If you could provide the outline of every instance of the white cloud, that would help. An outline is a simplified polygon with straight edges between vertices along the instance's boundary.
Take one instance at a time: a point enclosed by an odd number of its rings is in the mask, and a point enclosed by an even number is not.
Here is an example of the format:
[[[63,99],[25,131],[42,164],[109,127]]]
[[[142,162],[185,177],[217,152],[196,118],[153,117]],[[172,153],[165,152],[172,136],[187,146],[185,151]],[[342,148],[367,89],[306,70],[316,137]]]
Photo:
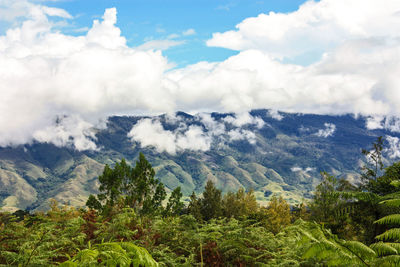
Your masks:
[[[322,0],[317,2],[313,1],[307,1],[296,11],[289,13],[279,13],[271,12],[267,14],[261,14],[256,17],[247,18],[236,26],[236,30],[232,30],[222,33],[214,33],[212,39],[207,41],[207,45],[227,48],[242,51],[250,49],[255,49],[265,51],[279,58],[299,56],[311,52],[319,51],[321,53],[331,49],[347,40],[373,37],[378,36],[398,36],[398,29],[400,25],[400,19],[396,14],[400,9],[400,3],[396,0],[386,0],[382,2],[372,0],[368,1],[362,0]]]
[[[71,19],[72,17],[68,12],[64,10],[59,8],[49,7],[46,6],[33,4],[26,0],[0,0],[0,20],[6,21],[13,22],[18,18],[33,18],[38,16],[42,16],[42,14],[50,16],[60,17],[62,18]]]
[[[33,138],[40,142],[48,142],[60,147],[66,146],[67,147],[72,147],[78,150],[96,150],[97,147],[93,140],[96,140],[95,133],[93,129],[93,125],[83,120],[77,116],[70,117],[62,117],[57,119],[57,124],[49,126],[43,129],[38,130],[33,133]]]
[[[390,136],[387,135],[386,138],[389,144],[389,148],[384,149],[385,152],[388,153],[389,157],[393,159],[396,158],[400,158],[400,142],[399,138]]]
[[[400,119],[399,117],[391,116],[372,116],[367,118],[366,125],[367,129],[373,130],[376,129],[384,129],[388,130],[392,132],[400,132]]]
[[[251,124],[256,126],[256,127],[260,129],[264,126],[265,122],[259,117],[254,117],[247,112],[242,112],[244,113],[239,113],[234,115],[234,117],[232,116],[228,116],[223,119],[226,122],[232,124],[237,127],[241,127],[245,125]]]
[[[19,27],[8,30],[6,35],[0,36],[0,89],[2,96],[0,100],[0,146],[15,145],[31,142],[34,138],[59,144],[65,144],[65,136],[76,136],[76,133],[68,133],[64,131],[74,131],[73,127],[65,127],[60,130],[59,126],[54,126],[54,119],[63,114],[73,118],[78,117],[92,125],[112,114],[125,114],[129,112],[162,112],[175,109],[173,96],[163,85],[163,73],[171,66],[160,52],[134,50],[127,47],[124,37],[120,36],[120,31],[116,26],[116,12],[115,8],[106,10],[102,21],[95,21],[92,27],[86,35],[77,37],[65,35],[52,30],[52,26],[43,10],[39,8],[36,15],[25,22]],[[37,134],[43,129],[53,129],[49,135]],[[79,144],[76,149],[91,148],[91,145]],[[58,132],[60,141],[54,136]],[[86,136],[83,131],[81,136]]]
[[[142,147],[152,146],[159,152],[166,152],[173,155],[177,153],[185,150],[202,151],[206,151],[212,148],[212,146],[219,147],[235,141],[244,140],[253,145],[257,142],[255,133],[248,130],[237,127],[227,131],[223,120],[218,122],[207,113],[201,113],[194,116],[194,121],[203,125],[190,125],[190,122],[179,116],[167,115],[165,118],[166,123],[176,127],[176,130],[166,130],[159,119],[143,119],[134,125],[128,135],[132,141],[140,143]]]
[[[366,123],[366,128],[370,130],[379,129],[383,129],[382,121],[384,120],[384,116],[371,116],[367,118]]]
[[[160,121],[148,119],[142,119],[132,128],[128,135],[132,140],[140,143],[142,147],[151,146],[155,147],[158,152],[162,152],[164,151],[170,154],[175,154],[179,151],[186,150],[205,151],[210,149],[211,141],[211,137],[205,134],[200,126],[194,126],[192,125],[183,130],[173,131],[165,130]]]
[[[174,40],[166,39],[164,40],[151,40],[139,46],[137,49],[142,50],[166,50],[172,47],[184,44],[185,42],[181,40]]]
[[[246,140],[251,144],[256,144],[256,135],[252,132],[248,130],[238,129],[233,129],[235,130],[231,130],[227,133],[230,141]]]
[[[325,129],[319,129],[317,133],[315,133],[316,136],[326,138],[332,136],[336,130],[336,126],[334,124],[330,123],[324,123]]]
[[[269,111],[268,109],[267,115],[270,117],[279,121],[283,119],[285,117],[283,116],[278,112],[280,111],[270,109]]]
[[[128,134],[128,137],[130,137],[134,140],[140,142],[143,147],[148,146],[154,146],[157,150],[159,152],[165,151],[171,154],[175,154],[177,149],[175,143],[176,139],[176,135],[172,132],[164,129],[159,121],[154,121],[154,122],[150,119],[143,119],[136,124],[131,130]]]
[[[315,172],[316,170],[316,168],[312,167],[307,167],[304,169],[300,167],[296,166],[292,167],[290,170],[293,172],[299,172],[304,174],[308,174],[310,172]]]
[[[66,35],[55,29],[53,14],[67,20],[72,16],[64,10],[48,9],[41,5],[23,1],[0,0],[0,18],[7,10],[12,14],[4,19],[26,18],[20,26],[15,26],[0,37],[0,146],[22,144],[33,141],[36,131],[54,127],[54,118],[64,114],[71,118],[76,117],[92,125],[112,114],[153,114],[183,110],[188,112],[217,111],[237,113],[231,122],[240,125],[249,118],[245,113],[252,109],[263,108],[293,112],[325,114],[336,114],[351,113],[375,116],[389,116],[400,115],[400,34],[398,30],[400,23],[400,16],[394,14],[400,10],[400,1],[388,0],[383,4],[377,1],[345,0],[323,0],[319,2],[307,2],[298,11],[287,14],[276,13],[247,19],[234,31],[215,35],[208,44],[240,49],[238,54],[220,62],[200,62],[183,68],[171,70],[172,65],[162,53],[152,49],[164,49],[161,44],[138,48],[128,47],[124,36],[116,25],[117,13],[114,8],[107,9],[102,20],[96,20],[86,34],[79,36]],[[293,57],[307,53],[311,50],[323,51],[323,57],[312,65],[304,66],[284,63],[276,58]],[[389,128],[396,129],[397,122],[388,122]],[[63,136],[63,131],[52,131]],[[47,140],[57,140],[53,135]]]
[[[191,28],[189,29],[188,29],[182,32],[182,35],[185,36],[195,35],[196,33],[197,32],[193,29]]]

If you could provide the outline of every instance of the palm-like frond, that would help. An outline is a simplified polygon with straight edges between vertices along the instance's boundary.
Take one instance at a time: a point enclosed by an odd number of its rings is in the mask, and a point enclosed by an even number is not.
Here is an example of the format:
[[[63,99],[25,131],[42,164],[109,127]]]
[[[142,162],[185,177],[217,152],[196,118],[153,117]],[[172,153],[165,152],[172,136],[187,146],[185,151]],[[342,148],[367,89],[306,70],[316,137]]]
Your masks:
[[[146,249],[137,246],[129,242],[106,242],[108,243],[97,244],[91,248],[80,251],[74,258],[59,265],[63,267],[76,266],[92,266],[96,265],[111,266],[132,266],[137,267],[141,266],[152,267],[158,267],[158,263],[153,259]]]
[[[376,237],[377,240],[397,240],[395,241],[400,240],[400,228],[392,228],[377,236]]]
[[[392,214],[384,217],[375,221],[374,223],[381,224],[400,224],[400,214]]]
[[[387,200],[382,201],[378,204],[382,204],[390,207],[400,207],[400,199],[389,199]]]
[[[398,250],[394,247],[392,246],[388,243],[380,242],[378,242],[371,245],[371,249],[372,249],[379,255],[377,256],[382,256],[398,254]]]

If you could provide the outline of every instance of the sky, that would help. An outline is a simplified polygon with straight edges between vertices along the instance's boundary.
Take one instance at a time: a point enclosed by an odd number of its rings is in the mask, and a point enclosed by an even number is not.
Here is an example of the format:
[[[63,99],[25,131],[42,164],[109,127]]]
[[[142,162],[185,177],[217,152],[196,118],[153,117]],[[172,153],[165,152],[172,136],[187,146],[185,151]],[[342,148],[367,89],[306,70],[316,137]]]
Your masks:
[[[80,150],[95,149],[93,127],[103,127],[108,117],[114,115],[125,115],[174,113],[179,110],[194,114],[204,112],[233,112],[252,120],[246,115],[249,110],[263,108],[279,111],[324,114],[351,114],[369,116],[369,126],[377,128],[385,127],[385,118],[400,115],[400,0],[381,0],[261,1],[239,0],[133,1],[87,0],[83,1],[67,0],[0,0],[0,137],[0,146],[19,145],[36,141],[53,143],[60,146],[70,145]],[[160,130],[157,123],[146,122],[144,129]],[[191,129],[195,136],[202,133]]]

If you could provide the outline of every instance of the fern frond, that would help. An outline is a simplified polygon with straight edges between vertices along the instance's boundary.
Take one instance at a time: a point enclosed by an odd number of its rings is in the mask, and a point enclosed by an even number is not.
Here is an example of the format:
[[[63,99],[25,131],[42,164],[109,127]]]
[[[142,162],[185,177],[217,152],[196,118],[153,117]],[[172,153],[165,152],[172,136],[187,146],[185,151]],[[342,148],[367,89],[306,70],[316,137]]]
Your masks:
[[[391,255],[398,254],[398,253],[397,249],[390,245],[390,244],[382,242],[377,242],[379,243],[375,243],[370,246],[378,255],[378,256]]]
[[[374,193],[368,192],[341,192],[340,195],[345,199],[356,199],[360,201],[370,202],[374,203],[378,203],[381,199],[382,198],[378,195]]]
[[[400,228],[392,228],[377,236],[376,237],[377,240],[400,240]]]
[[[389,255],[379,258],[375,259],[373,263],[373,266],[399,266],[400,264],[400,255]]]
[[[385,200],[380,202],[379,204],[385,205],[391,207],[400,207],[400,199],[388,199],[390,200]]]
[[[341,245],[347,248],[350,252],[355,254],[364,259],[368,259],[376,257],[376,252],[372,249],[366,245],[358,241],[346,241]]]
[[[400,187],[400,180],[393,180],[393,182],[392,180],[390,184],[396,187]]]
[[[384,217],[375,221],[374,223],[381,224],[400,224],[400,214],[392,214]]]

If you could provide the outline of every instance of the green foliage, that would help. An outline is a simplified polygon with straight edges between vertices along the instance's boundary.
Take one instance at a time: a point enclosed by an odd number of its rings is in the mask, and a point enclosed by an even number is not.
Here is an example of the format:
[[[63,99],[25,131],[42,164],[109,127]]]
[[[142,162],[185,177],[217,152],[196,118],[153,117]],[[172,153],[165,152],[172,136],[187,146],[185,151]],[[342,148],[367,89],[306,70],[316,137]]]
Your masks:
[[[100,184],[99,190],[101,193],[96,197],[90,195],[86,205],[90,208],[100,210],[106,214],[110,214],[113,208],[121,199],[125,206],[133,208],[137,213],[144,214],[148,214],[161,212],[162,208],[162,202],[166,196],[165,188],[161,182],[154,178],[155,172],[151,165],[146,159],[141,152],[134,168],[130,167],[123,158],[120,163],[116,163],[113,169],[106,165],[102,174],[98,177]]]
[[[331,266],[369,266],[368,262],[371,262],[376,256],[376,252],[372,249],[360,242],[356,241],[348,241],[340,239],[329,231],[316,224],[314,224],[309,226],[307,230],[302,230],[302,244],[311,244],[303,256],[305,259],[318,259],[323,261],[324,265]]]
[[[298,231],[294,229],[285,230],[278,234],[274,235],[259,223],[251,220],[221,219],[213,219],[203,223],[198,223],[196,219],[190,215],[183,215],[178,217],[173,217],[157,220],[154,224],[153,228],[156,233],[157,239],[156,243],[151,245],[148,249],[160,265],[173,266],[217,266],[297,266],[301,263],[310,262],[314,262],[300,258],[304,251],[304,246],[298,244]]]
[[[54,205],[53,208],[46,216],[38,214],[33,217],[26,217],[22,222],[12,221],[0,228],[0,264],[28,266],[35,265],[51,265],[51,263],[66,260],[66,255],[72,253],[77,249],[84,245],[85,235],[81,230],[84,221],[73,208],[66,208],[60,209]]]
[[[265,227],[273,233],[275,234],[279,233],[281,229],[289,225],[291,221],[290,208],[289,204],[280,196],[279,198],[274,195],[273,195],[265,211],[266,215],[266,223]]]
[[[89,243],[89,248],[79,251],[77,255],[70,260],[59,265],[63,267],[86,266],[129,266],[138,267],[142,266],[151,267],[156,267],[160,265],[153,259],[146,249],[139,247],[129,242],[110,242],[108,243],[104,243],[98,244],[91,248]]]
[[[97,229],[99,230],[95,230],[96,240],[101,241],[113,242],[114,241],[130,241],[134,240],[137,232],[137,226],[138,224],[135,212],[132,208],[123,208],[108,221],[108,220],[98,225]]]
[[[228,218],[233,217],[238,219],[242,216],[248,216],[252,214],[256,214],[259,210],[259,205],[256,200],[254,193],[254,190],[250,190],[247,192],[245,192],[244,188],[240,188],[236,193],[230,192],[225,194],[222,200],[222,207],[223,215]]]
[[[190,214],[199,221],[202,221],[203,215],[202,217],[201,208],[201,204],[200,199],[198,199],[194,191],[193,191],[190,197],[190,200],[187,209],[188,213]]]
[[[180,187],[176,187],[172,192],[168,200],[168,202],[164,211],[164,214],[167,216],[176,216],[181,214],[183,210],[185,205],[184,204],[181,200],[183,195]]]
[[[211,180],[208,180],[203,193],[203,196],[200,202],[201,206],[201,208],[202,218],[207,221],[213,218],[217,218],[222,215],[222,191],[216,188],[214,184]]]

